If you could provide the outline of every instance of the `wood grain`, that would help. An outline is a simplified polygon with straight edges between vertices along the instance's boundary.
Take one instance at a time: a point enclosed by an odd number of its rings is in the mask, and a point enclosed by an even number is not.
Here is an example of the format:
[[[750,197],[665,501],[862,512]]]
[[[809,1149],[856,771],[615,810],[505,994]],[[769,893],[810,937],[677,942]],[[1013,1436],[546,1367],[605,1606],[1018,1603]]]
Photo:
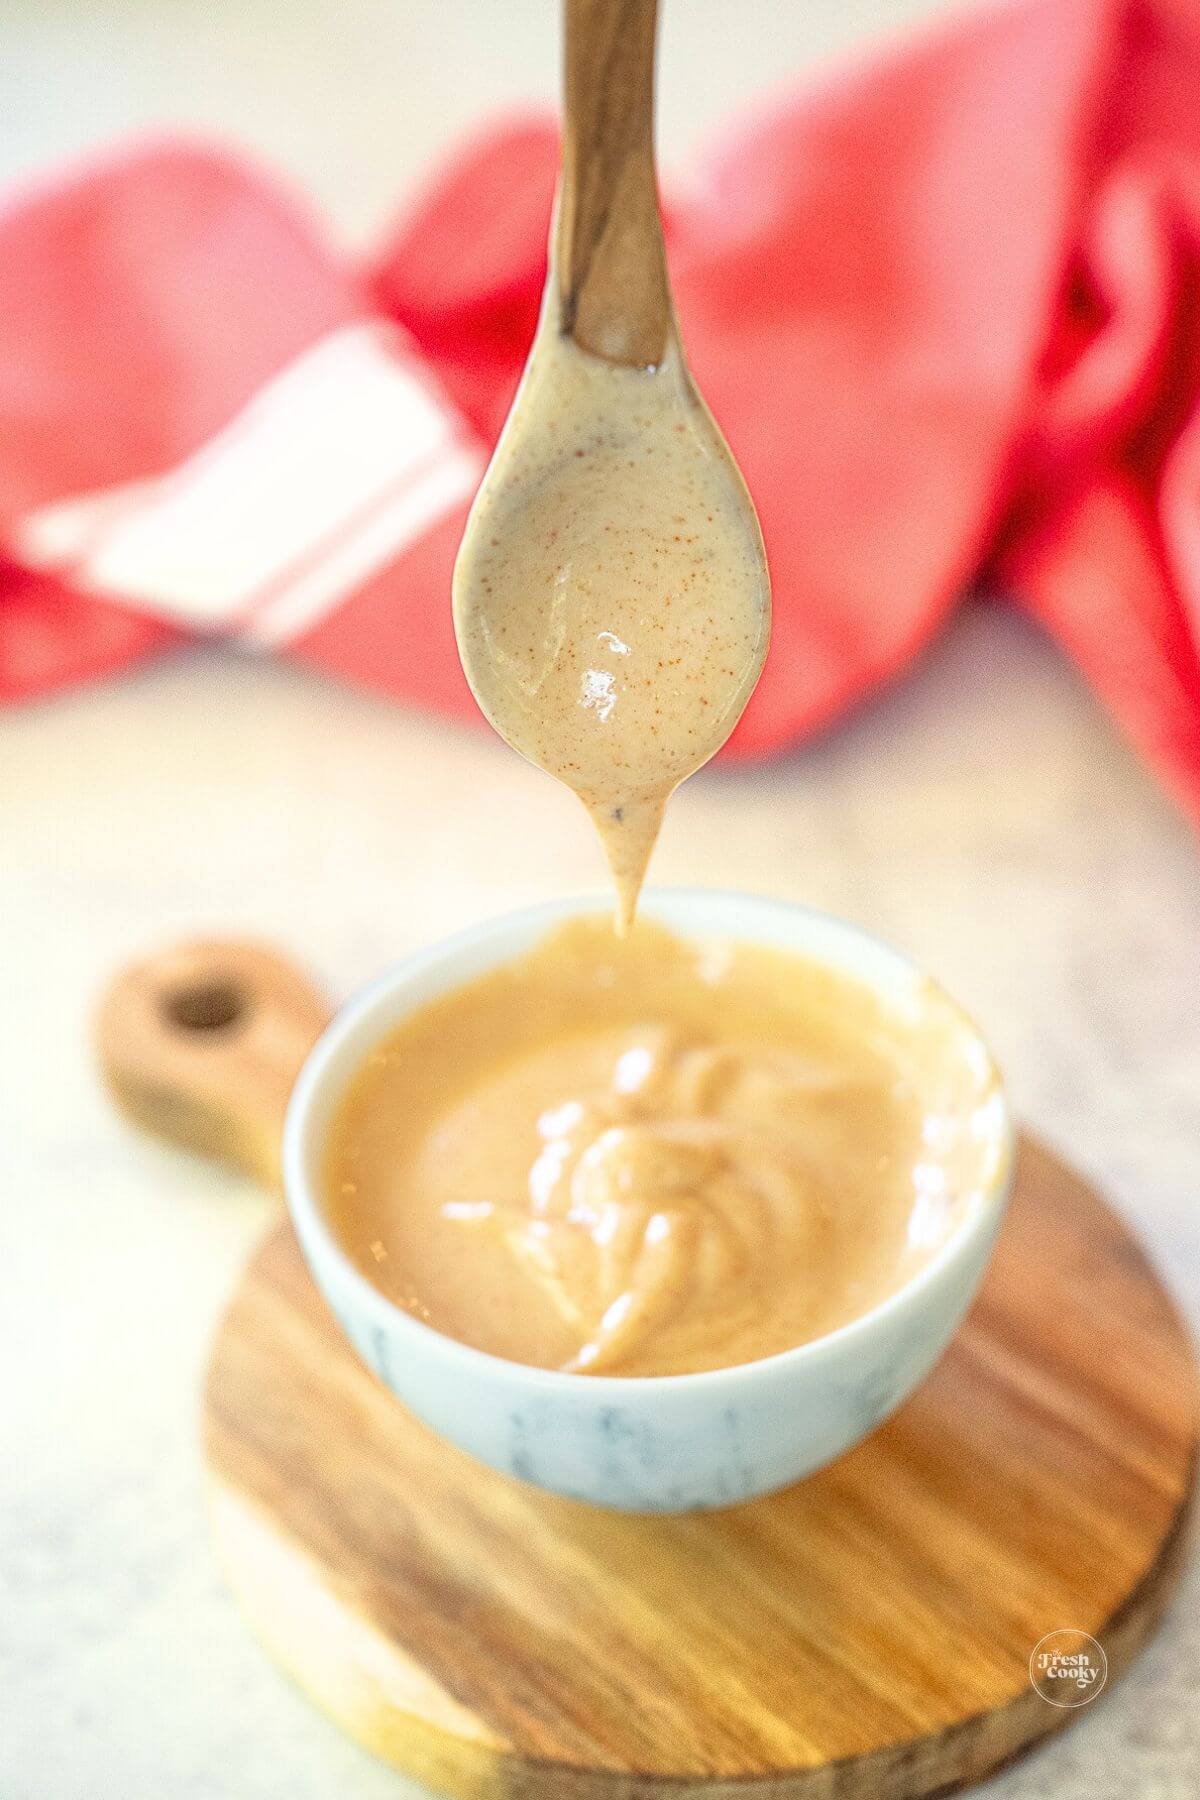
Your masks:
[[[647,367],[661,362],[673,321],[655,173],[653,143],[656,0],[564,0],[564,115],[561,176],[553,252],[559,299],[561,331],[591,353],[624,366]]]
[[[733,1784],[802,1800],[887,1800],[946,1792],[976,1780],[1066,1722],[1089,1714],[1050,1707],[1028,1683],[1028,1656],[1044,1633],[1069,1625],[1092,1632],[1109,1655],[1110,1687],[1152,1628],[1177,1580],[1195,1468],[1196,1380],[1192,1354],[1176,1314],[1130,1234],[1091,1189],[1043,1149],[1026,1143],[1013,1207],[982,1295],[938,1370],[890,1423],[829,1469],[784,1493],[721,1513],[656,1519],[610,1514],[527,1488],[477,1465],[417,1424],[356,1360],[313,1289],[287,1226],[274,1231],[248,1270],[218,1337],[206,1392],[206,1440],[216,1536],[231,1581],[269,1649],[323,1708],[378,1754],[434,1786],[460,1796],[665,1796],[683,1782],[697,1795],[733,1795]]]

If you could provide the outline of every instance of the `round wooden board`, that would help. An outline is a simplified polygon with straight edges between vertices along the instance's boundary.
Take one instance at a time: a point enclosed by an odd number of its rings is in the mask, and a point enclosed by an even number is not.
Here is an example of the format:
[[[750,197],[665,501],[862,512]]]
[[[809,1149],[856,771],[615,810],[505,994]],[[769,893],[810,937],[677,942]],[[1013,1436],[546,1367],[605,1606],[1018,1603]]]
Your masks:
[[[432,1786],[460,1795],[656,1796],[678,1786],[725,1796],[734,1781],[796,1798],[928,1796],[971,1783],[1088,1708],[1056,1708],[1032,1690],[1027,1665],[1039,1638],[1065,1626],[1092,1632],[1107,1653],[1110,1685],[1152,1629],[1179,1575],[1194,1468],[1197,1380],[1191,1351],[1176,1314],[1130,1234],[1096,1194],[1044,1150],[1026,1142],[1013,1206],[982,1294],[943,1362],[906,1406],[861,1447],[792,1490],[719,1513],[664,1518],[612,1514],[540,1493],[485,1469],[432,1436],[356,1361],[311,1285],[288,1227],[280,1224],[251,1263],[218,1337],[206,1395],[207,1452],[218,1546],[233,1586],[269,1649],[319,1704],[366,1746]]]

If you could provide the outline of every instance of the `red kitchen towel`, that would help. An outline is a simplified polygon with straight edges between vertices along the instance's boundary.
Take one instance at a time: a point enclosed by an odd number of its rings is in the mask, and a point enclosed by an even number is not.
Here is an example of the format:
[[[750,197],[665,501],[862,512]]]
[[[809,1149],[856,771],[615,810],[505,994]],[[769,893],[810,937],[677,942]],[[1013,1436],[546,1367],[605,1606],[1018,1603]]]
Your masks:
[[[777,608],[773,652],[733,748],[756,754],[793,742],[902,669],[975,576],[997,581],[1062,641],[1195,817],[1200,803],[1200,0],[1041,0],[969,20],[781,106],[728,138],[667,195],[669,251],[689,357],[759,504]],[[460,155],[367,268],[346,267],[303,212],[238,160],[198,148],[145,148],[20,199],[0,223],[0,696],[15,700],[101,673],[193,632],[225,634],[447,712],[473,713],[452,642],[448,579],[466,508],[510,398],[536,319],[554,174],[554,129],[540,120],[495,129]]]

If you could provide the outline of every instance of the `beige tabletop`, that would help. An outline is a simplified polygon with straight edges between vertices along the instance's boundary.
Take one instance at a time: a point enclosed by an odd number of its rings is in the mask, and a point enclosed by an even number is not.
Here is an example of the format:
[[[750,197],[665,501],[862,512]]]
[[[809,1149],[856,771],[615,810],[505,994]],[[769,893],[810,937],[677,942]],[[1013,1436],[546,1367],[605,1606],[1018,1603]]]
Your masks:
[[[126,1136],[99,1095],[85,1045],[88,1005],[122,958],[196,929],[256,933],[287,945],[341,995],[410,947],[498,909],[600,883],[598,853],[580,808],[486,733],[442,726],[285,667],[205,650],[0,721],[2,908],[0,1353],[5,1371],[0,1473],[0,1795],[12,1800],[383,1800],[407,1785],[345,1742],[293,1692],[242,1629],[207,1552],[197,1452],[195,1399],[216,1315],[274,1204],[247,1186]],[[753,888],[831,908],[887,935],[937,972],[987,1025],[1025,1118],[1098,1178],[1141,1231],[1193,1318],[1200,1316],[1200,858],[1195,840],[1056,650],[1002,605],[974,602],[903,684],[812,747],[757,770],[705,772],[673,803],[652,878]],[[183,120],[232,132],[299,177],[351,240],[368,239],[440,144],[508,100],[554,90],[552,0],[243,0],[221,7],[194,0],[8,0],[0,176],[5,182],[126,128]],[[1200,1586],[1194,1573],[1168,1624],[1135,1671],[1058,1742],[993,1783],[992,1793],[1074,1800],[1194,1800],[1200,1768]],[[662,137],[670,159],[745,98],[879,30],[931,10],[927,0],[673,1],[666,35]],[[1081,1293],[1077,1329],[1105,1341]]]

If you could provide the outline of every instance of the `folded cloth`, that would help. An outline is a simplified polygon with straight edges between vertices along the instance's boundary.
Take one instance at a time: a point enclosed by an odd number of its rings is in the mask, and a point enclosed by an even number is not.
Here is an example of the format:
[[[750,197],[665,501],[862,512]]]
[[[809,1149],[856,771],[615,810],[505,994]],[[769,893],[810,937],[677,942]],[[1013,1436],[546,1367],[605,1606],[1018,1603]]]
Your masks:
[[[974,578],[1006,590],[1065,645],[1184,804],[1200,819],[1200,0],[1038,0],[968,20],[780,107],[723,141],[666,199],[670,259],[688,355],[758,503],[773,576],[777,626],[768,667],[730,748],[747,755],[782,747],[834,717],[907,664]],[[182,145],[143,148],[19,199],[0,225],[0,696],[15,700],[102,673],[194,632],[215,633],[288,654],[445,713],[473,714],[452,641],[448,580],[466,509],[513,392],[540,301],[557,144],[550,122],[525,119],[490,132],[459,155],[366,267],[348,268],[291,200],[231,156]]]

